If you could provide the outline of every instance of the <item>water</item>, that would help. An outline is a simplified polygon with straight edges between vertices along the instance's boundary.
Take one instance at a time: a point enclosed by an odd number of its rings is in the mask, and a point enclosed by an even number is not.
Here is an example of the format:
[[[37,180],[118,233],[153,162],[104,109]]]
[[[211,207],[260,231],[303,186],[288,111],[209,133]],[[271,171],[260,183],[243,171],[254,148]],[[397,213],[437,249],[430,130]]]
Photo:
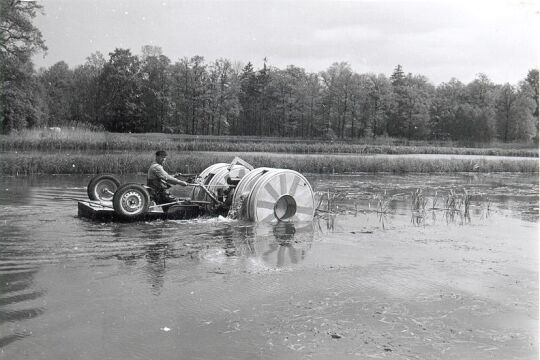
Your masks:
[[[188,221],[160,221],[129,223],[101,223],[77,218],[75,198],[85,198],[89,176],[47,176],[31,178],[0,178],[0,359],[234,359],[365,358],[369,357],[416,358],[534,359],[538,357],[538,179],[536,175],[510,174],[404,175],[307,176],[317,193],[322,211],[313,223],[299,224],[258,225],[221,218],[204,218]],[[442,202],[452,188],[462,198],[464,188],[472,196],[469,217],[443,209]],[[411,192],[422,186],[427,203],[423,212],[411,212]],[[140,176],[127,177],[121,180],[143,182]],[[433,211],[433,198],[439,199]],[[333,201],[324,200],[329,192]]]

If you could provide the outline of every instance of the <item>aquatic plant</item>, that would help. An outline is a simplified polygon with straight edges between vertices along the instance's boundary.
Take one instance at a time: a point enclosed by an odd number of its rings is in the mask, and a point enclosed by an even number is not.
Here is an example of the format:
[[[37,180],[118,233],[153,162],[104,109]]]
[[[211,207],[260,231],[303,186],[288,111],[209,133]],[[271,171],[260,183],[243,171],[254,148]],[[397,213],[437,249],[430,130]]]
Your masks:
[[[393,139],[384,141],[377,139],[368,138],[355,141],[341,141],[327,142],[316,140],[277,138],[215,136],[201,136],[158,134],[134,134],[99,132],[87,127],[68,127],[58,132],[41,129],[25,130],[7,135],[0,135],[0,151],[29,151],[36,150],[47,151],[70,150],[86,151],[90,150],[97,151],[103,150],[112,151],[153,151],[160,149],[179,151],[262,152],[285,153],[298,154],[437,154],[538,157],[538,149],[534,146],[523,144],[490,144],[486,147],[465,147],[448,142],[436,144],[425,141],[400,141]]]
[[[378,217],[378,219],[384,231],[385,227],[385,223],[387,219],[387,216],[390,212],[390,203],[392,199],[392,198],[388,196],[386,189],[383,193],[378,196],[377,197],[377,210],[376,210]]]
[[[427,208],[432,214],[434,221],[436,218],[436,211],[442,211],[446,219],[447,223],[454,222],[458,216],[462,224],[465,221],[470,222],[470,208],[472,196],[466,189],[462,189],[462,194],[457,193],[454,189],[450,189],[446,195],[442,207],[438,207],[439,199],[439,192],[436,192],[432,198],[432,206]],[[423,189],[419,188],[412,192],[411,201],[411,221],[417,225],[425,223],[426,212],[426,206],[428,202],[428,198],[423,193]],[[488,202],[488,209],[489,207],[489,200]]]
[[[463,159],[381,158],[375,157],[329,155],[307,155],[248,153],[190,152],[171,152],[166,165],[170,172],[198,173],[211,164],[230,161],[236,154],[256,167],[288,168],[303,173],[337,174],[352,173],[376,173],[380,172],[399,173],[415,172],[420,173],[439,173],[472,172],[471,160]],[[108,173],[122,174],[145,173],[154,156],[152,151],[142,152],[130,151],[102,153],[70,152],[45,153],[29,152],[14,152],[4,153],[0,158],[0,171],[2,175],[63,174],[85,174]],[[538,160],[530,159],[507,159],[481,159],[477,161],[480,165],[478,172],[538,172]]]
[[[416,225],[424,224],[425,220],[425,215],[426,211],[425,210],[427,203],[427,198],[423,195],[423,190],[419,188],[412,192],[411,201],[411,222]]]

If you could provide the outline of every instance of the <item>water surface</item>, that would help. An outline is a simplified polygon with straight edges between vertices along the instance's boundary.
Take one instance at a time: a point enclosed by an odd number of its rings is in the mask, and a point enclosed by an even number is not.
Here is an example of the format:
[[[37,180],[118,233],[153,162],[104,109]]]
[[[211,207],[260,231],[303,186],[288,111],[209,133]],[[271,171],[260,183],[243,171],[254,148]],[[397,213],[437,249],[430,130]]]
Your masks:
[[[0,359],[282,359],[418,358],[533,359],[538,357],[538,175],[508,174],[409,175],[307,176],[316,191],[321,211],[313,223],[258,225],[221,218],[204,218],[188,221],[160,221],[129,223],[103,223],[77,218],[75,198],[86,198],[86,185],[91,176],[46,176],[27,178],[3,177],[0,181]],[[465,189],[471,197],[469,216],[444,209],[443,203],[452,189],[457,200],[462,199]],[[427,203],[423,211],[412,211],[411,194],[419,187]],[[127,176],[121,180],[143,182],[140,176]]]

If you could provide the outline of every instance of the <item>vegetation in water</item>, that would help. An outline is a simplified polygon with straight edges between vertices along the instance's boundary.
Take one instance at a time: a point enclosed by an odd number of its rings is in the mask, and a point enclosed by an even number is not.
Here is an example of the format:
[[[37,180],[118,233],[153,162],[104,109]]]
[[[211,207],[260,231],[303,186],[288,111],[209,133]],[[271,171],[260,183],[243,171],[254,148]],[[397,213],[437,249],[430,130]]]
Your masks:
[[[425,141],[404,141],[399,139],[385,138],[366,138],[356,142],[345,141],[325,142],[296,139],[246,137],[173,135],[169,134],[126,134],[95,131],[90,128],[82,126],[55,131],[40,129],[25,130],[5,135],[0,135],[0,151],[29,151],[33,150],[48,151],[60,150],[97,151],[103,150],[110,151],[153,151],[160,149],[179,151],[259,152],[302,154],[334,154],[338,153],[359,154],[441,154],[515,156],[538,157],[538,149],[522,144],[514,144],[494,143],[487,147],[483,144],[475,144],[483,147],[463,147],[458,143],[449,141],[438,143],[432,143]]]
[[[293,155],[254,153],[235,153],[255,167],[289,168],[304,173],[324,173],[391,172],[395,173],[414,172],[420,173],[441,172],[445,173],[460,172],[538,172],[538,159],[516,160],[511,158],[499,159],[436,159],[361,156],[313,155]],[[154,157],[152,152],[135,152],[131,151],[105,154],[63,153],[5,153],[0,159],[0,172],[5,175],[60,174],[87,174],[104,173],[125,174],[146,172]],[[198,173],[212,164],[232,161],[232,155],[225,153],[201,152],[171,153],[166,165],[171,172]]]
[[[392,201],[407,199],[410,201],[411,223],[417,226],[424,226],[429,215],[434,222],[442,213],[442,218],[448,223],[457,223],[462,225],[471,221],[471,206],[474,198],[476,206],[480,208],[482,217],[488,217],[491,209],[491,200],[484,194],[480,193],[472,194],[464,188],[460,190],[452,189],[437,191],[431,195],[426,194],[422,188],[418,188],[409,193],[395,193],[390,195],[386,191],[376,194],[370,194],[367,199],[349,199],[349,204],[344,204],[343,200],[348,198],[348,194],[341,192],[319,191],[315,193],[316,201],[315,211],[316,217],[325,220],[328,226],[332,229],[336,214],[351,214],[357,217],[359,213],[366,214],[375,214],[383,230],[388,220],[388,215],[393,213]],[[368,208],[359,209],[358,200],[368,200]],[[352,206],[350,200],[355,201]],[[369,233],[371,231],[360,231]],[[341,207],[337,204],[341,202]]]

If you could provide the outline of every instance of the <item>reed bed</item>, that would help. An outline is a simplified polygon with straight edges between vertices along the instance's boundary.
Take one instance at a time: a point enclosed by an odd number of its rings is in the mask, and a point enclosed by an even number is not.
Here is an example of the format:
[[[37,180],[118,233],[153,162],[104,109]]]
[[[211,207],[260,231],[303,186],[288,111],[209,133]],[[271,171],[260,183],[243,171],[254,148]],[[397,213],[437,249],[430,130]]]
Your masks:
[[[244,139],[237,137],[204,137],[161,134],[123,134],[92,131],[82,128],[64,129],[60,132],[41,130],[29,130],[7,135],[0,135],[0,151],[57,151],[61,150],[88,151],[154,151],[159,148],[174,151],[209,151],[232,152],[257,152],[303,154],[439,154],[538,157],[538,148],[508,148],[500,144],[486,148],[471,148],[451,146],[417,145],[404,145],[340,142],[329,142],[302,140],[293,140],[270,138],[265,140],[249,137]],[[376,143],[376,139],[366,139]]]
[[[206,152],[171,152],[166,166],[171,172],[198,173],[208,166],[220,162],[230,162],[236,154],[256,167],[288,168],[304,173],[319,173],[323,174],[368,172],[373,173],[383,172],[398,173],[414,172],[419,173],[487,172],[522,172],[533,173],[538,172],[538,159],[479,159],[475,160],[463,159],[435,159],[359,156],[305,155],[294,155],[251,153],[237,153],[233,154]],[[132,152],[97,154],[71,153],[20,153],[12,152],[3,154],[0,158],[0,172],[4,175],[62,174],[83,174],[106,173],[124,174],[145,173],[153,159],[152,152]]]

